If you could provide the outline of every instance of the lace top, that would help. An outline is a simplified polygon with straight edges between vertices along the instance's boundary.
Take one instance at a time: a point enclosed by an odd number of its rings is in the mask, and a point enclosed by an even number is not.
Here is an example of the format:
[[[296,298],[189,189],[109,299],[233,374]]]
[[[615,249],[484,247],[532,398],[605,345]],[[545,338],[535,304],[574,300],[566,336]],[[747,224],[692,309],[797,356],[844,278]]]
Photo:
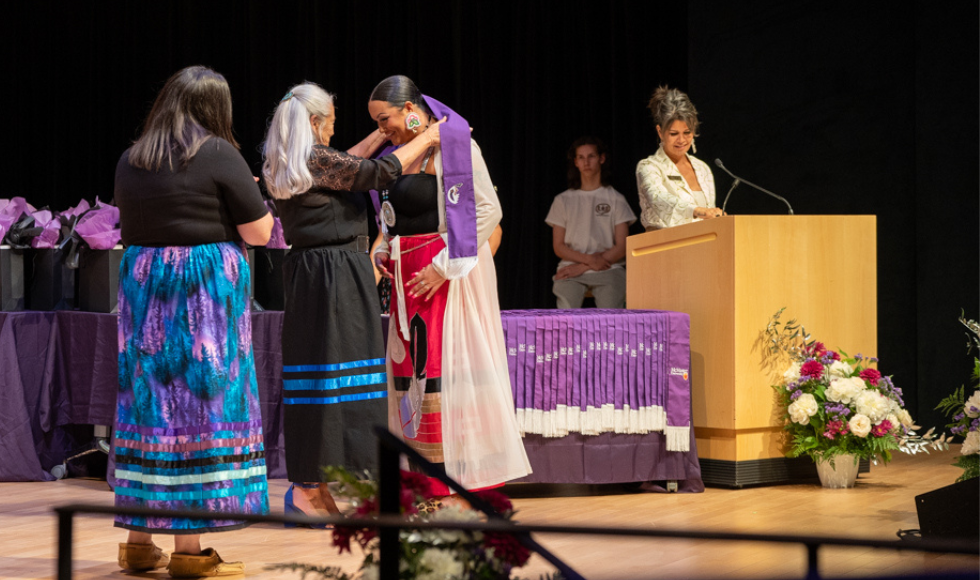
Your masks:
[[[346,243],[361,235],[368,235],[367,208],[368,200],[364,193],[371,189],[384,189],[401,174],[401,162],[392,154],[376,160],[360,158],[332,148],[316,145],[308,165],[314,179],[314,187],[309,191],[286,200],[276,200],[286,240],[294,249]]]

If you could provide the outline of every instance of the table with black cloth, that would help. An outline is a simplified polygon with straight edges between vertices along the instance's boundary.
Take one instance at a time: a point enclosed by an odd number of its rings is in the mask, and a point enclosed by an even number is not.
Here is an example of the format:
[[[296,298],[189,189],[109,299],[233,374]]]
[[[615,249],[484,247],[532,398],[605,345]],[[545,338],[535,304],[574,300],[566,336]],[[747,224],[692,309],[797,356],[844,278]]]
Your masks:
[[[630,423],[630,412],[623,413],[623,403],[637,411],[637,398],[661,396],[660,408],[669,397],[668,391],[688,388],[665,418],[690,417],[689,382],[669,381],[673,373],[645,365],[630,367],[628,354],[621,379],[616,373],[617,363],[609,356],[604,366],[585,367],[593,378],[584,379],[572,360],[559,371],[561,328],[574,340],[572,311],[504,311],[503,316],[515,402],[525,431],[524,442],[534,473],[519,481],[546,483],[611,483],[645,481],[677,481],[680,491],[704,490],[692,431],[687,451],[669,451],[665,434]],[[78,449],[71,427],[79,425],[112,425],[115,408],[118,345],[117,315],[72,311],[28,312],[0,312],[0,481],[41,481],[55,479],[48,471]],[[286,478],[282,432],[281,363],[280,341],[282,311],[253,312],[253,343],[264,430],[269,478]],[[636,338],[638,317],[629,311],[591,311],[578,311],[579,332],[596,333],[594,344],[629,344],[630,321]],[[673,329],[659,340],[686,370],[689,357],[686,314],[645,312]],[[580,405],[582,417],[558,428],[534,429],[537,424],[553,426],[556,409],[569,418],[568,408]],[[638,391],[625,385],[659,371],[662,386],[651,388],[649,379]],[[533,336],[543,346],[533,348],[534,357],[519,357],[520,341]],[[546,342],[557,354],[555,365],[542,349]],[[599,389],[598,385],[615,383],[616,388]],[[626,332],[616,339],[616,327]],[[688,405],[678,416],[678,408]]]

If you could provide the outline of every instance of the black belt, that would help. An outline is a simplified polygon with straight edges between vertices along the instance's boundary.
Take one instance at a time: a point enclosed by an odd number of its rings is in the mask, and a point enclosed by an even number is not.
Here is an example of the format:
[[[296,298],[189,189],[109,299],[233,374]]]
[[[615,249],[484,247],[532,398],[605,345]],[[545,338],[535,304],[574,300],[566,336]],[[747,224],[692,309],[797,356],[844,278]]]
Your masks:
[[[329,244],[317,247],[320,248],[341,250],[348,251],[352,251],[358,253],[368,253],[370,248],[370,238],[367,236],[359,236],[347,242],[335,244]]]

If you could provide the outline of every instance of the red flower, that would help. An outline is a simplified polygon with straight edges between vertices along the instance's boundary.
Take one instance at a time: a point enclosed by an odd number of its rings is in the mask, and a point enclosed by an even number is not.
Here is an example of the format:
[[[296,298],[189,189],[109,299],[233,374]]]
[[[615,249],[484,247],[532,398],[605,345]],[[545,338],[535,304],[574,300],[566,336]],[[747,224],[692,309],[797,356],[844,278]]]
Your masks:
[[[859,377],[865,380],[873,386],[877,386],[878,383],[882,375],[877,369],[870,368],[866,368],[859,373]]]
[[[834,361],[839,361],[842,359],[841,358],[840,354],[835,351],[827,351],[827,355],[831,356]]]
[[[345,551],[351,554],[350,543],[351,539],[355,532],[354,528],[339,526],[335,526],[332,532],[332,543],[334,547],[338,548],[338,553],[341,554]]]
[[[355,514],[359,517],[367,517],[379,513],[379,506],[377,498],[371,497],[363,500],[355,509]]]
[[[400,505],[402,514],[413,515],[418,513],[418,510],[416,506],[416,495],[413,490],[403,487],[400,491]]]
[[[814,356],[822,356],[826,353],[826,349],[824,344],[820,342],[815,342],[806,349],[806,352]]]
[[[823,374],[824,368],[822,364],[815,360],[811,360],[804,363],[801,367],[800,371],[801,377],[804,377],[814,379],[819,379]]]
[[[514,567],[521,567],[527,562],[530,557],[530,551],[520,543],[513,534],[503,533],[485,532],[483,544],[486,549],[494,548],[494,557],[504,561]]]
[[[362,549],[366,549],[368,544],[379,534],[377,528],[365,528],[359,531],[357,539]]]
[[[826,430],[823,435],[831,440],[835,439],[836,435],[846,435],[848,431],[848,425],[843,421],[838,420],[834,421],[829,421],[826,426]]]
[[[474,493],[476,495],[491,505],[498,513],[506,515],[513,511],[513,505],[507,496],[499,492],[492,490],[480,491]]]
[[[410,471],[401,470],[401,481],[402,487],[410,489],[424,500],[430,499],[435,496],[431,488],[431,483],[428,477],[422,474]]]
[[[886,435],[892,430],[893,426],[889,420],[886,419],[881,421],[878,425],[873,426],[871,432],[873,436],[877,437],[881,437]]]

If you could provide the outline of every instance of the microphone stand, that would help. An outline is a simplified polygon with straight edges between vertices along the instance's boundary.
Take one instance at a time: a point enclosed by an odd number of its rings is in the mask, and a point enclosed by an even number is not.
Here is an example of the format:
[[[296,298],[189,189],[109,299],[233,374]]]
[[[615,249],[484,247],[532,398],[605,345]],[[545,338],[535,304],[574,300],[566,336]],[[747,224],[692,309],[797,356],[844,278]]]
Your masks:
[[[723,215],[727,214],[726,213],[726,209],[728,200],[731,194],[737,186],[741,183],[740,179],[735,178],[731,186],[726,195],[722,208]]]
[[[739,183],[744,183],[783,202],[787,205],[789,215],[795,215],[790,204],[785,198],[763,188],[739,177],[730,172],[723,164],[720,159],[715,158],[715,165],[721,169],[735,180],[728,194],[729,195]],[[727,205],[728,195],[726,198],[722,209],[724,210],[724,205]]]

